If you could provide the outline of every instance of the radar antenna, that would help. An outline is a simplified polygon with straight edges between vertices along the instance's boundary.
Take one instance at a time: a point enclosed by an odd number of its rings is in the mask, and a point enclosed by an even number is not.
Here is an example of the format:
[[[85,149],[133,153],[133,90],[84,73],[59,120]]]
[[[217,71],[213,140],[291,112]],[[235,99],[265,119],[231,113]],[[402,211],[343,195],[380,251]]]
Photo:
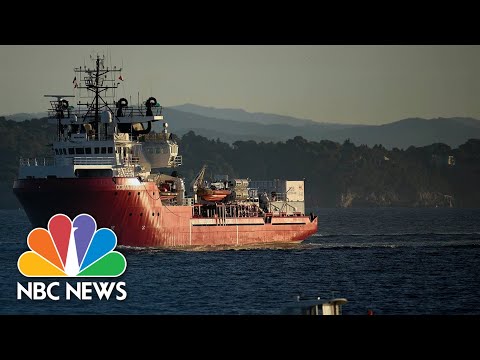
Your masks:
[[[91,60],[96,64],[93,69],[85,67],[73,68],[76,75],[74,81],[78,79],[79,83],[74,86],[78,89],[86,89],[93,97],[92,101],[83,103],[79,101],[77,106],[87,106],[87,111],[82,115],[83,123],[88,123],[92,124],[94,130],[97,134],[100,121],[100,115],[102,110],[108,111],[115,117],[115,113],[112,109],[115,105],[114,101],[110,103],[107,99],[109,90],[114,91],[118,86],[116,74],[120,74],[123,69],[114,67],[113,69],[104,66],[104,58],[97,54],[95,58],[91,56]],[[104,137],[106,138],[108,124],[104,123]],[[110,78],[106,75],[110,73],[113,76]]]
[[[74,95],[44,95],[44,97],[56,98],[56,100],[50,100],[51,108],[48,110],[50,115],[58,120],[57,123],[57,133],[58,139],[60,139],[61,133],[61,119],[65,117],[65,110],[67,113],[67,117],[70,118],[70,111],[72,108],[67,100],[63,98],[74,98]]]

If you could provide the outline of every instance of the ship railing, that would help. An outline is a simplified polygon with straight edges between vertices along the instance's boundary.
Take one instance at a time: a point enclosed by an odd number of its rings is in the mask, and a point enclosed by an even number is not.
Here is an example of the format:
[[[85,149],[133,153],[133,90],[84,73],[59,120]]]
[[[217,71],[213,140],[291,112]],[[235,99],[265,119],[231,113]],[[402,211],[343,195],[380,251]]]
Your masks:
[[[133,157],[129,159],[130,158],[128,158],[124,160],[124,164],[129,165],[136,165],[140,163],[140,161],[139,157],[137,157],[133,156]]]
[[[135,175],[134,167],[132,166],[120,166],[116,168],[115,167],[116,174],[117,176],[122,177],[134,177]]]
[[[285,201],[281,204],[281,208],[272,203],[269,204],[269,212],[276,214],[278,216],[287,216],[289,215],[298,216],[299,212],[298,213],[297,208],[291,205],[286,201]]]
[[[267,190],[263,188],[259,188],[251,187],[249,188],[248,188],[250,197],[251,196],[257,196],[262,194],[265,193],[270,201],[289,201],[288,196],[287,198],[287,193],[284,193]]]
[[[146,134],[140,136],[139,139],[141,141],[149,141],[162,140],[164,141],[169,140],[170,133],[167,133],[167,134],[163,132],[157,133],[154,132]]]
[[[120,117],[127,117],[142,116],[146,116],[146,112],[147,110],[146,105],[145,107],[143,103],[141,105],[133,106],[127,106],[122,108],[121,115]],[[163,106],[157,106],[157,107],[153,107],[151,108],[153,117],[154,116],[158,116],[162,115]],[[119,116],[117,114],[119,110],[117,107],[115,114],[112,115],[117,116]]]
[[[73,164],[76,165],[115,165],[116,161],[115,157],[74,157],[73,160]]]
[[[88,110],[84,107],[78,108],[71,107],[71,108],[61,111],[54,109],[48,109],[47,116],[52,119],[67,118],[71,117],[72,115],[76,115],[79,120],[86,115],[92,118],[95,116],[94,111]],[[115,108],[113,116],[118,116],[117,113],[123,117],[146,116],[147,108],[143,103],[135,106],[127,106],[122,108],[121,114],[119,112],[119,108]],[[153,116],[158,116],[162,115],[163,107],[161,106],[155,106],[151,108]]]
[[[248,204],[220,204],[212,205],[192,204],[192,216],[195,218],[210,218],[221,219],[225,220],[227,218],[255,218],[261,216],[260,209],[256,205]]]
[[[21,167],[32,166],[50,166],[55,165],[55,162],[53,158],[20,158],[19,160],[19,164]]]

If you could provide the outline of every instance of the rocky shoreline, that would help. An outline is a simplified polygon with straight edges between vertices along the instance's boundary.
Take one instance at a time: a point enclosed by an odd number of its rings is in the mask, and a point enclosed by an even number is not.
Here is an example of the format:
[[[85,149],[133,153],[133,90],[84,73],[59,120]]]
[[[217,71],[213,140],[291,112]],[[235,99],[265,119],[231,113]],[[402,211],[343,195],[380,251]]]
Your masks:
[[[427,191],[418,191],[413,198],[406,199],[401,197],[398,193],[390,191],[388,192],[374,191],[367,193],[360,193],[352,191],[348,191],[344,193],[341,193],[338,202],[337,207],[345,208],[358,207],[457,207],[455,197],[451,195],[437,192]]]

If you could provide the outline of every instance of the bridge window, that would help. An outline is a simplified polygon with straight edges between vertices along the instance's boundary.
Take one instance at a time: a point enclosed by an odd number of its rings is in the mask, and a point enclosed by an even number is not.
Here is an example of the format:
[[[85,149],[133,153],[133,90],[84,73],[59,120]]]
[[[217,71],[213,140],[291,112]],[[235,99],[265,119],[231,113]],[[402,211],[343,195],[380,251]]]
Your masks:
[[[97,154],[101,153],[100,152],[100,148],[99,147],[95,147],[94,149],[94,153]]]
[[[68,148],[68,153],[71,155],[75,154],[74,153],[74,148]]]
[[[111,154],[113,153],[113,147],[108,147],[108,153]]]
[[[66,148],[63,148],[62,150],[64,155],[68,154],[67,153]]]
[[[58,155],[59,154],[58,149],[55,149],[55,154]]]
[[[101,147],[101,154],[106,154],[106,147]]]
[[[91,154],[92,153],[92,149],[88,147],[89,148],[85,148],[85,153],[87,154]]]
[[[85,152],[84,153],[84,148],[75,148],[76,152],[76,154],[84,154]]]

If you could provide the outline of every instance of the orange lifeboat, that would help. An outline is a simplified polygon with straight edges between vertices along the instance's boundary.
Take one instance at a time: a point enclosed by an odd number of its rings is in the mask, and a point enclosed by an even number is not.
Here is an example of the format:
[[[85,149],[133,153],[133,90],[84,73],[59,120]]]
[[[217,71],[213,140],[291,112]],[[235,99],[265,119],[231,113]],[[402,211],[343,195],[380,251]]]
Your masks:
[[[160,200],[167,200],[175,198],[177,195],[177,193],[169,192],[160,192]]]
[[[225,197],[231,194],[231,190],[215,190],[209,189],[201,188],[197,190],[197,195],[201,197],[203,200],[208,201],[215,202],[223,200]]]

